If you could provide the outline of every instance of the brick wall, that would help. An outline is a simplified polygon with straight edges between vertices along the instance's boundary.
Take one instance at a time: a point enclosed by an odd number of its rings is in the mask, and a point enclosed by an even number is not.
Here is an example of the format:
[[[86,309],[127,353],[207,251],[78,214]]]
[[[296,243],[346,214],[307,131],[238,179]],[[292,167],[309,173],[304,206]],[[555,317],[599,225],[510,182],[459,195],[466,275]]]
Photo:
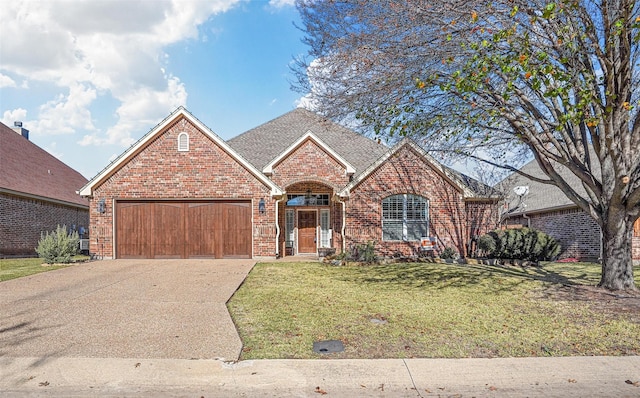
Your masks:
[[[275,257],[275,216],[274,201],[270,199],[270,189],[255,178],[252,174],[184,118],[179,118],[151,141],[95,189],[90,208],[91,226],[91,253],[107,258],[112,257],[114,252],[113,229],[113,201],[119,199],[243,199],[252,200],[253,236],[253,257]],[[188,152],[177,152],[177,137],[180,132],[189,133],[190,147]],[[97,202],[104,198],[107,204],[106,213],[100,215],[97,211]],[[266,210],[265,214],[260,214],[258,208],[259,198],[265,198]]]
[[[529,225],[533,228],[547,233],[559,242],[561,246],[561,251],[560,258],[575,258],[582,259],[586,261],[593,260],[597,260],[600,256],[600,247],[601,243],[600,228],[595,220],[579,209],[576,208],[529,215],[529,219],[530,225],[525,218],[521,217],[508,218],[507,225],[518,225],[525,226]]]
[[[416,254],[420,242],[382,242],[382,199],[397,194],[413,194],[422,196],[429,200],[429,235],[437,238],[437,254],[448,246],[454,247],[458,252],[464,254],[469,240],[468,219],[471,209],[468,210],[461,191],[440,174],[416,152],[406,145],[397,152],[353,189],[347,202],[346,217],[346,232],[347,246],[375,241],[378,254],[385,256]]]
[[[6,194],[0,194],[0,242],[0,257],[17,255],[26,256],[36,256],[35,250],[43,232],[54,231],[58,225],[66,225],[68,229],[75,226],[78,230],[81,226],[87,228],[89,224],[89,213],[86,209],[49,202],[41,200]]]
[[[346,169],[313,141],[309,139],[304,142],[273,168],[273,174],[270,178],[281,187],[286,187],[294,183],[311,180],[319,182],[337,189],[344,187],[348,182],[348,177],[346,174]]]

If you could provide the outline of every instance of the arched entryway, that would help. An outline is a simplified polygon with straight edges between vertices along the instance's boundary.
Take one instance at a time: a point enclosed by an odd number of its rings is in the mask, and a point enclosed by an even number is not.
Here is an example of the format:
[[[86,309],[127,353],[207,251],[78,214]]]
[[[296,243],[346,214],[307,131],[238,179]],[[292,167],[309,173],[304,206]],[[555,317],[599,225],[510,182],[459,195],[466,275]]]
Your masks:
[[[280,223],[282,255],[286,256],[297,255],[324,255],[328,253],[335,252],[334,248],[339,246],[340,242],[339,231],[336,227],[341,220],[341,208],[333,201],[334,189],[330,186],[319,182],[306,181],[293,184],[286,188],[286,198],[280,204]]]

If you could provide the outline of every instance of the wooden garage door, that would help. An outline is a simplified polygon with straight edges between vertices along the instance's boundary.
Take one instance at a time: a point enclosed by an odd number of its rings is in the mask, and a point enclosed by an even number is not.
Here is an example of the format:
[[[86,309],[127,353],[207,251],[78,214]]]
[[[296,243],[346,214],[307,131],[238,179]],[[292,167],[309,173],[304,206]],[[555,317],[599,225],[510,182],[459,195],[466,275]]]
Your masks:
[[[116,205],[116,258],[227,258],[231,257],[246,258],[251,257],[251,202],[126,202],[119,201]]]

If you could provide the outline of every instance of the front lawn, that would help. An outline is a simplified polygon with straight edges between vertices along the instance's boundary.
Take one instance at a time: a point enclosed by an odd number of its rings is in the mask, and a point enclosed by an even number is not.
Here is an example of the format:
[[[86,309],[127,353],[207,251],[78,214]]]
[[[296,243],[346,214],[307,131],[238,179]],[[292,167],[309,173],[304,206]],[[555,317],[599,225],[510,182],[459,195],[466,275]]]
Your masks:
[[[593,355],[640,355],[640,299],[636,295],[619,297],[592,287],[599,281],[600,265],[585,263],[549,263],[540,268],[503,267],[483,265],[434,264],[430,263],[334,267],[319,263],[258,263],[228,304],[244,345],[241,359],[276,358],[313,358],[326,357],[312,352],[313,341],[340,340],[345,344],[345,352],[325,355],[331,358],[498,357]]]
[[[26,258],[4,259],[0,259],[0,282],[30,275],[42,272],[63,268],[74,264],[78,262],[85,261],[90,257],[87,256],[76,256],[73,258],[74,262],[70,264],[60,265],[48,265],[44,264],[44,260],[40,258]]]

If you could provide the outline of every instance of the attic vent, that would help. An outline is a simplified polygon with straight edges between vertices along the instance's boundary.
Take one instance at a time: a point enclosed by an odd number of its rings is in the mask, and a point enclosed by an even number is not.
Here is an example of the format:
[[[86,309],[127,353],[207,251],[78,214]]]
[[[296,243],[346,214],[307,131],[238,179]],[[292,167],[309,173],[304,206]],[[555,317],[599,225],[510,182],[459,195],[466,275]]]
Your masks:
[[[189,151],[189,135],[185,132],[181,132],[178,136],[178,151]]]

